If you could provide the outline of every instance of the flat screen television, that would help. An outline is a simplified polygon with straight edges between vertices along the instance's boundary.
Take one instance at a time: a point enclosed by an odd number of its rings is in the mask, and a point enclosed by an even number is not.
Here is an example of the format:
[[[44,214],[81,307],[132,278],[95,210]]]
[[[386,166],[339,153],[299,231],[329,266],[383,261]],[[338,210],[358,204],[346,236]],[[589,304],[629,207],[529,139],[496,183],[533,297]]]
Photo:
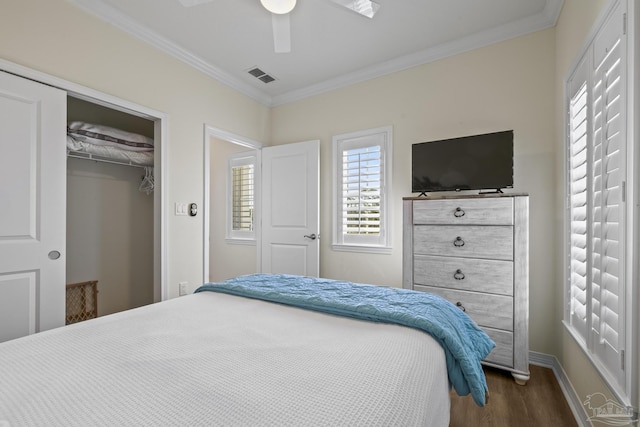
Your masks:
[[[513,130],[498,132],[450,139],[412,144],[412,193],[424,193],[440,191],[482,190],[501,192],[502,188],[513,188]]]

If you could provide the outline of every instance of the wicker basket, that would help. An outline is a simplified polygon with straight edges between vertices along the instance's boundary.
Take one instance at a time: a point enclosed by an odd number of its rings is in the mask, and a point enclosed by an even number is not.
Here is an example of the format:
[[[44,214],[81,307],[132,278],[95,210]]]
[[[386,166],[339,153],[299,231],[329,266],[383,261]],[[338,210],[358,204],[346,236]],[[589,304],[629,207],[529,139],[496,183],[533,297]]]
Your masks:
[[[97,303],[97,285],[98,281],[87,281],[78,283],[66,285],[66,325],[98,317]]]

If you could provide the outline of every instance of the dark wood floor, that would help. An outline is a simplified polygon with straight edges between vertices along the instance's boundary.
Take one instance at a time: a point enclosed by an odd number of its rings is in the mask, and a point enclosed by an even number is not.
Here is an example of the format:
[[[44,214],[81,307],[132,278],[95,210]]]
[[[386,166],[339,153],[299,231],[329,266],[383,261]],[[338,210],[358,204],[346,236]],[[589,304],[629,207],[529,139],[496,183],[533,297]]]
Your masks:
[[[485,407],[478,407],[470,396],[460,397],[451,391],[451,416],[450,427],[465,427],[469,426],[484,427],[503,427],[507,426],[528,427],[553,426],[558,427],[572,427],[578,425],[551,369],[530,365],[531,378],[525,387],[516,384],[510,373],[485,367],[485,371],[489,390],[489,399]]]

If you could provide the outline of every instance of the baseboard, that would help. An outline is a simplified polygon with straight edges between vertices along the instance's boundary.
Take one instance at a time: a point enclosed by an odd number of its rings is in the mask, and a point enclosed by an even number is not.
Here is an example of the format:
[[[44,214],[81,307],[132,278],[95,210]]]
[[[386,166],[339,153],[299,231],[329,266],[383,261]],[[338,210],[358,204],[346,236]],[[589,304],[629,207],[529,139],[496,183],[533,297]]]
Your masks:
[[[577,422],[580,427],[593,427],[585,411],[581,400],[576,393],[564,370],[555,356],[531,351],[529,354],[529,361],[531,364],[548,368],[553,371],[561,389]]]

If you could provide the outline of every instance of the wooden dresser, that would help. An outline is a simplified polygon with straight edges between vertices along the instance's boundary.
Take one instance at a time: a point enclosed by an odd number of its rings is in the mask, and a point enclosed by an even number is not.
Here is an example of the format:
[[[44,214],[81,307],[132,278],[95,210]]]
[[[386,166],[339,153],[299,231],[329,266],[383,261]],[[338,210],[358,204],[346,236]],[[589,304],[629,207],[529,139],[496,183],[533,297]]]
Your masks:
[[[433,196],[403,199],[403,288],[440,294],[466,312],[495,341],[496,347],[482,363],[510,371],[518,384],[526,384],[529,378],[528,339],[528,196],[524,194],[497,194],[462,196]]]

